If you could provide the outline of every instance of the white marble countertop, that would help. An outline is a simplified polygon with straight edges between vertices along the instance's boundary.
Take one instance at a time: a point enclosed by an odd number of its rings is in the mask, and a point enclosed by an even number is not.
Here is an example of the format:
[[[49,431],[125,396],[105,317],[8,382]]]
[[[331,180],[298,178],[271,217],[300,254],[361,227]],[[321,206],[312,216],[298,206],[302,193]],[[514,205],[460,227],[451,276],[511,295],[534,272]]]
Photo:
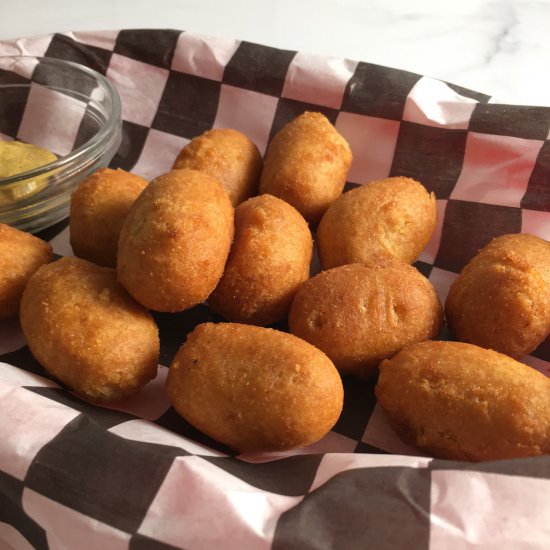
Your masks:
[[[157,0],[100,0],[84,4],[73,0],[25,0],[18,2],[0,0],[0,39],[74,30],[98,30],[132,28],[173,28],[225,37],[242,39],[277,47],[371,62],[407,70],[438,78],[491,95],[496,101],[521,104],[550,105],[550,42],[547,30],[550,20],[550,0],[462,0],[455,2],[436,0],[278,0]]]

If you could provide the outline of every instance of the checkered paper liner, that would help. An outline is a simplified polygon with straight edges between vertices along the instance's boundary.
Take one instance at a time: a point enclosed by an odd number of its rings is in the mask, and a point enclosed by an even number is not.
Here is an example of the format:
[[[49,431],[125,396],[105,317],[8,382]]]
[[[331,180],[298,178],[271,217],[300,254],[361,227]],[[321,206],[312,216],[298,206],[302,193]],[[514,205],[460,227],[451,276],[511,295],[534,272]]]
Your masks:
[[[72,88],[70,80],[75,78],[74,73],[67,72],[53,75],[49,66],[36,57],[3,56],[0,48],[0,139],[7,140],[17,139],[43,147],[50,150],[60,157],[65,156],[84,144],[97,133],[100,124],[88,111],[94,112],[94,108],[87,98],[89,94],[97,102],[98,96],[97,83],[93,77],[84,73],[78,73],[78,92],[68,92]]]
[[[204,304],[181,314],[155,314],[162,342],[159,375],[141,393],[112,408],[92,406],[57,384],[33,359],[16,322],[0,322],[0,547],[19,549],[235,549],[416,548],[550,548],[550,457],[473,464],[431,459],[402,444],[389,428],[374,399],[374,382],[345,379],[345,410],[332,432],[316,445],[289,453],[238,455],[201,434],[174,413],[162,388],[172,356],[196,324],[217,319]],[[443,300],[450,284],[465,263],[493,237],[504,233],[529,232],[550,240],[550,109],[492,104],[488,96],[419,75],[366,63],[282,50],[241,41],[215,38],[173,30],[127,30],[107,32],[71,33],[0,42],[0,55],[35,55],[72,60],[99,70],[115,84],[122,98],[123,141],[111,165],[152,178],[170,169],[178,152],[191,138],[212,127],[231,127],[246,133],[263,152],[274,133],[303,110],[322,111],[351,144],[355,158],[349,176],[350,186],[393,175],[413,176],[436,194],[440,221],[435,234],[416,266],[432,281]],[[0,112],[0,137],[37,141],[47,126],[32,113],[41,96],[32,91],[19,112]],[[71,255],[66,220],[42,233],[59,255]],[[548,375],[550,371],[550,344],[548,340],[524,361]],[[77,116],[63,121],[65,149],[82,139]],[[3,66],[0,59],[0,81],[21,82],[40,75]]]

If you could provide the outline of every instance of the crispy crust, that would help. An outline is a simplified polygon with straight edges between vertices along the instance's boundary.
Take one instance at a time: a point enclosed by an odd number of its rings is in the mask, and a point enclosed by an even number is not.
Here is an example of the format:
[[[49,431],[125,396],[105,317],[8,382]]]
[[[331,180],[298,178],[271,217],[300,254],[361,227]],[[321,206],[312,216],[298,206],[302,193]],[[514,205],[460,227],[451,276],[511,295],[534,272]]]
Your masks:
[[[194,170],[183,169],[171,171],[153,180],[135,202],[128,215],[120,236],[117,269],[119,281],[135,299],[150,309],[169,312],[182,311],[204,301],[215,288],[223,272],[233,237],[233,209],[227,195],[219,182],[206,174]]]
[[[370,267],[358,264],[342,266],[322,272],[303,284],[296,295],[289,312],[289,323],[290,331],[324,351],[342,373],[349,373],[364,377],[371,375],[382,360],[394,354],[407,345],[436,337],[442,322],[442,308],[432,284],[414,268],[404,263],[393,260],[386,264]]]
[[[210,306],[229,321],[265,325],[277,322],[287,315],[292,300],[301,283],[308,279],[312,252],[312,237],[307,224],[299,212],[287,203],[270,195],[264,195],[247,200],[236,208],[235,215],[235,236],[223,277],[209,300]]]
[[[262,157],[257,147],[247,136],[233,129],[212,129],[195,138],[186,146],[182,149],[173,165],[173,169],[187,168],[202,171],[220,181],[234,207],[244,201],[256,192],[258,181],[263,165]]]
[[[0,223],[0,320],[14,317],[18,315],[22,293],[28,281],[38,268],[52,260],[52,249],[50,244],[30,234]]]
[[[430,240],[435,229],[437,218],[437,213],[434,193],[429,194],[419,182],[412,179],[403,177],[395,177],[374,181],[345,193],[332,204],[323,217],[317,231],[317,239],[321,264],[324,269],[355,263],[370,263],[378,258],[396,258],[408,263],[413,263]]]
[[[147,185],[147,181],[140,177],[120,169],[115,170],[104,168],[98,170],[83,182],[73,193],[71,199],[70,222],[70,242],[75,255],[102,266],[116,267],[117,245],[121,229],[130,208],[135,200]]]
[[[292,335],[270,329],[231,323],[207,323],[198,326],[187,338],[175,357],[170,369],[166,384],[167,393],[177,412],[198,429],[217,440],[240,451],[274,451],[306,446],[322,438],[338,420],[343,404],[343,389],[340,377],[330,360],[319,350]]]
[[[322,113],[306,112],[284,126],[274,137],[267,150],[264,168],[260,180],[260,194],[266,193],[279,197],[294,206],[311,225],[317,225],[323,214],[342,192],[352,160],[351,150],[347,142]]]
[[[380,374],[376,388],[377,400],[399,436],[408,443],[416,446],[432,456],[449,459],[475,461],[505,459],[550,454],[550,380],[541,373],[502,354],[460,342],[426,342],[410,346],[380,365]]]
[[[533,351],[550,333],[550,243],[533,235],[523,234],[512,234],[497,237],[466,265],[459,276],[452,284],[445,305],[447,322],[459,340],[471,343],[516,357]]]
[[[21,304],[21,326],[31,352],[44,368],[77,392],[91,400],[109,402],[137,392],[143,385],[156,376],[159,353],[159,341],[157,328],[149,312],[131,298],[117,282],[115,270],[97,266],[79,258],[64,258],[40,268],[33,276],[26,287]]]

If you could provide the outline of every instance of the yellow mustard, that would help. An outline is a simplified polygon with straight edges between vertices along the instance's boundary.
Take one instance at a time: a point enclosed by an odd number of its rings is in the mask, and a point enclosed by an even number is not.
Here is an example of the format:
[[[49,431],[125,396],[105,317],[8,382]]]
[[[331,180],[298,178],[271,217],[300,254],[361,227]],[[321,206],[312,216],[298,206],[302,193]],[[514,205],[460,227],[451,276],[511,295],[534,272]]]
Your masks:
[[[17,175],[22,173],[45,165],[58,159],[55,154],[48,150],[37,146],[16,141],[0,141],[0,178],[4,178]],[[25,180],[7,185],[0,185],[0,206],[4,206],[15,202],[36,193],[46,187],[49,176],[49,174],[34,178]]]

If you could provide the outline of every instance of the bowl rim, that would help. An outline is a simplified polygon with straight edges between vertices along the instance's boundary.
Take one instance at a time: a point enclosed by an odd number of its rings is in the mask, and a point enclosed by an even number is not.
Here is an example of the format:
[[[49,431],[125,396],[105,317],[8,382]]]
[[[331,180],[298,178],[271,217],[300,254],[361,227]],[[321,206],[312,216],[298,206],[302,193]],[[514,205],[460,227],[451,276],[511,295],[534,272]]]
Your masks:
[[[39,61],[64,66],[70,66],[94,78],[102,86],[109,96],[112,102],[112,108],[104,125],[92,137],[70,153],[42,166],[8,177],[0,178],[0,187],[7,186],[23,181],[36,178],[58,170],[68,165],[73,165],[83,157],[87,157],[87,153],[92,151],[115,131],[121,121],[121,100],[118,92],[114,85],[103,75],[91,68],[76,62],[50,57],[26,55],[0,55],[0,60],[8,58],[17,59],[35,59]],[[14,86],[27,86],[17,84]]]

